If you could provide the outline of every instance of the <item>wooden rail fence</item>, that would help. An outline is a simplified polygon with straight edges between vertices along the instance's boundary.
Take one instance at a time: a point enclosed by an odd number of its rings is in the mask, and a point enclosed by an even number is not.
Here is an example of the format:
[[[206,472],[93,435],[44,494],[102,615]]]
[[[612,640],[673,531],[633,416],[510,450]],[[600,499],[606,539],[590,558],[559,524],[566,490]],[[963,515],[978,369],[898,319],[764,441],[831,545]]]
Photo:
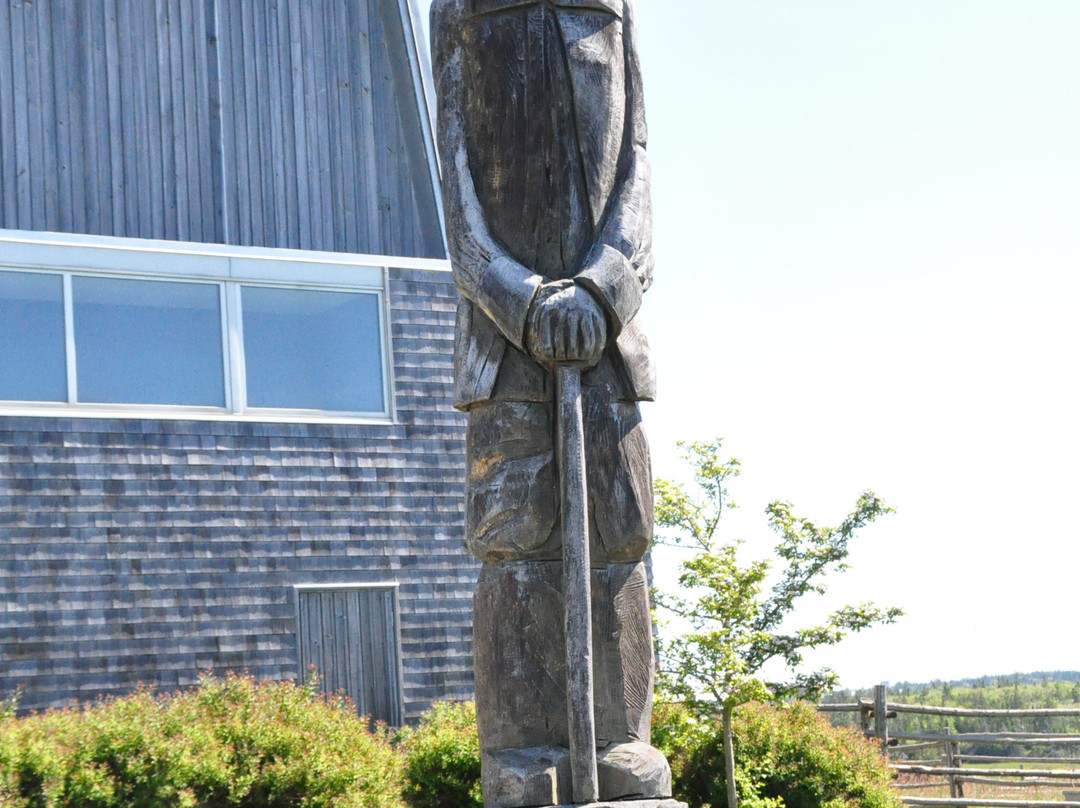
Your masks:
[[[1013,756],[963,753],[962,745],[976,743],[986,745],[1064,746],[1075,745],[1080,751],[1080,733],[1044,733],[1020,731],[953,733],[947,726],[937,733],[890,732],[888,721],[904,713],[949,717],[992,717],[1018,719],[1066,717],[1080,719],[1080,709],[975,709],[889,703],[887,685],[875,686],[874,698],[846,704],[819,704],[818,711],[830,713],[857,713],[862,731],[879,742],[883,753],[892,756],[890,767],[897,772],[939,779],[896,784],[899,789],[939,788],[947,782],[950,797],[931,797],[901,796],[905,805],[938,808],[977,806],[984,808],[1080,808],[1080,769],[1024,768],[1031,764],[1080,766],[1080,756],[1065,757]],[[993,785],[1001,787],[1061,786],[1065,798],[1061,800],[996,799],[965,796],[964,783]],[[904,753],[940,747],[942,756],[936,760],[917,761],[901,757]],[[980,769],[964,768],[964,764],[1016,764],[1012,766]]]

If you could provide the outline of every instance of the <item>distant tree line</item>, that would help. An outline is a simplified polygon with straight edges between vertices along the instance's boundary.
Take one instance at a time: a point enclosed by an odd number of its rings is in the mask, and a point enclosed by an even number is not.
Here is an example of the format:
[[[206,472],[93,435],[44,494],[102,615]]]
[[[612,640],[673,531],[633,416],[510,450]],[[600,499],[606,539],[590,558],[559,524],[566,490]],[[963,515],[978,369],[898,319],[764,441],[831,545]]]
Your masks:
[[[889,685],[889,701],[893,703],[914,704],[981,709],[1019,709],[1080,708],[1080,671],[1055,671],[985,677],[953,681],[936,680],[928,683],[902,683]],[[889,722],[892,733],[941,733],[947,726],[953,733],[982,733],[1012,731],[1044,733],[1080,733],[1080,717],[947,717],[903,713]],[[963,750],[969,754],[1041,757],[1080,757],[1080,746],[969,744]],[[859,690],[835,690],[823,700],[828,703],[846,703],[873,698],[873,688]],[[852,725],[859,723],[857,714],[833,713],[833,723]]]

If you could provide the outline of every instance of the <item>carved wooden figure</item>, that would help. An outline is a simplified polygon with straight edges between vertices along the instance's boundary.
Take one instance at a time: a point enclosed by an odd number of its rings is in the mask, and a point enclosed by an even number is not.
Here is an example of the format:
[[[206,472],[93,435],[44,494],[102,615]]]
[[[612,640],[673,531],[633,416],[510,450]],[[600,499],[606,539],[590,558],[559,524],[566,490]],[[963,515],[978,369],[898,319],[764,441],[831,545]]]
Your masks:
[[[474,602],[476,692],[486,808],[512,808],[633,799],[644,805],[670,805],[670,770],[662,755],[648,744],[654,656],[644,563],[652,529],[651,468],[637,402],[654,397],[654,379],[648,348],[635,317],[653,271],[646,131],[631,0],[434,0],[431,22],[445,210],[454,278],[462,296],[457,318],[455,406],[468,411],[466,530],[470,549],[483,563]],[[583,412],[588,532],[585,558],[590,559],[592,652],[593,704],[597,794],[571,776],[572,721],[568,717],[563,552],[555,403],[557,370],[578,368]]]

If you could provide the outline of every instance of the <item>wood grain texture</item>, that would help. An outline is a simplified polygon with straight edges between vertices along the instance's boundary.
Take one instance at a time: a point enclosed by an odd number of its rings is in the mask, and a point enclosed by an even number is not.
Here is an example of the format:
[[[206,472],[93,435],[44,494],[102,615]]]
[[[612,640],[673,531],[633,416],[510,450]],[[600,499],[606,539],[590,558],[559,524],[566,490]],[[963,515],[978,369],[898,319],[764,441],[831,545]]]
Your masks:
[[[0,228],[424,257],[443,257],[444,249],[416,90],[398,0],[311,0],[302,4],[257,0],[42,0],[4,4],[0,17],[0,161]]]
[[[204,61],[198,60],[198,43],[207,41],[206,14],[199,12],[209,0],[136,2],[129,0],[88,0],[78,3],[46,0],[34,3],[8,3],[0,15],[0,52],[10,55],[0,75],[0,117],[11,123],[0,128],[4,158],[0,163],[4,196],[0,227],[152,238],[199,240],[204,234],[203,220],[213,205],[191,205],[191,198],[207,198],[192,180],[200,175],[199,164],[210,160],[205,137],[183,117],[189,108],[208,107]]]
[[[567,697],[570,761],[573,799],[579,803],[595,802],[600,796],[597,772],[593,680],[592,598],[590,576],[589,528],[585,457],[585,445],[580,366],[562,365],[556,369],[556,396],[558,403],[556,442],[560,480],[560,509],[562,526],[564,622],[566,649]]]
[[[651,470],[636,403],[654,393],[648,347],[634,320],[653,270],[646,136],[631,1],[434,0],[431,19],[444,208],[453,275],[462,297],[456,328],[454,405],[468,412],[466,518],[468,547],[484,562],[475,600],[477,706],[485,808],[514,808],[570,800],[577,804],[671,793],[670,770],[662,754],[647,744],[649,697],[653,663],[645,582],[612,588],[620,570],[637,568],[648,546],[652,529]]]
[[[318,674],[321,691],[329,695],[344,692],[352,699],[359,714],[397,726],[403,724],[398,617],[395,591],[391,588],[327,589],[302,590],[297,593],[297,648],[299,672],[304,676],[312,669]]]

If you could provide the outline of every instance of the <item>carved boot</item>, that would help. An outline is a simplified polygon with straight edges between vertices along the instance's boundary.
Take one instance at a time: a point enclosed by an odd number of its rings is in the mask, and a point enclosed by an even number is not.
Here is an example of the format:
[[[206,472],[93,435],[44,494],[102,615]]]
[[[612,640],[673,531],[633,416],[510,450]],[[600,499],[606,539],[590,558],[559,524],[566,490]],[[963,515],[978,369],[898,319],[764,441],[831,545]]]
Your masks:
[[[597,760],[599,787],[601,799],[612,800],[661,798],[671,796],[671,772],[668,762],[661,752],[647,743],[639,742],[618,743],[597,751]]]
[[[517,808],[571,804],[568,744],[561,562],[551,561],[517,561],[483,565],[474,600],[474,634],[477,708],[482,760],[485,808]],[[651,705],[653,653],[644,564],[639,563],[613,564],[593,570],[594,696],[601,800],[670,797],[670,771],[662,755],[648,744]]]

